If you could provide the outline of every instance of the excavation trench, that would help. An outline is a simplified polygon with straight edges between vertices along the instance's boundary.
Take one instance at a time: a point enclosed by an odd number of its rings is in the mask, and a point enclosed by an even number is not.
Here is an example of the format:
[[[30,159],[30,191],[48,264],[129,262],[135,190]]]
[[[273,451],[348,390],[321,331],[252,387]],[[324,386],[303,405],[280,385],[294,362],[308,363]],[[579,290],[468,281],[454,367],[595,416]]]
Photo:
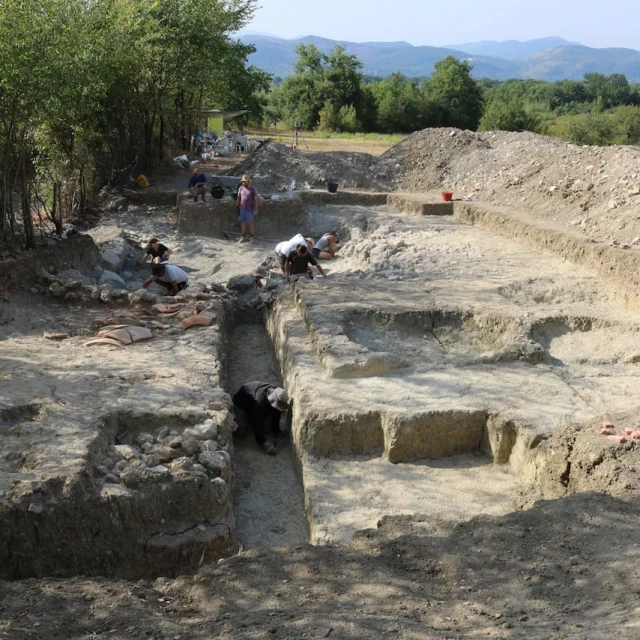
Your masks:
[[[289,546],[308,541],[308,529],[305,515],[303,493],[300,478],[295,469],[294,454],[286,424],[287,416],[283,415],[281,423],[286,435],[277,439],[278,455],[274,456],[267,455],[258,445],[251,433],[242,439],[235,439],[235,494],[234,507],[238,542],[243,549]],[[275,359],[270,341],[263,324],[259,322],[242,322],[236,324],[233,331],[228,356],[228,388],[231,395],[244,383],[255,380],[267,381],[278,385],[282,383],[278,364]]]
[[[630,459],[636,448],[615,449],[600,438],[598,417],[606,414],[622,427],[633,426],[638,363],[636,318],[613,311],[598,282],[550,255],[544,258],[514,243],[497,246],[494,236],[449,216],[407,217],[383,207],[309,206],[302,216],[314,236],[335,227],[348,242],[339,259],[327,265],[330,278],[272,286],[265,303],[232,312],[226,292],[209,298],[217,319],[210,328],[184,332],[176,326],[152,340],[101,358],[81,345],[96,313],[69,307],[60,327],[79,332],[61,346],[39,338],[52,327],[48,304],[30,309],[32,329],[14,326],[16,345],[7,343],[13,385],[0,406],[0,570],[6,579],[50,575],[102,574],[134,578],[183,573],[243,549],[347,541],[359,530],[374,527],[383,516],[424,516],[426,522],[457,522],[481,514],[500,515],[538,499],[594,490],[624,495],[640,483]],[[257,378],[284,385],[294,401],[288,437],[278,441],[279,456],[266,456],[251,437],[233,442],[228,397],[243,383]],[[195,275],[210,284],[212,259],[242,277],[267,254],[267,247],[239,248],[198,238],[182,246]],[[532,490],[514,503],[521,483]]]
[[[276,440],[279,450],[278,456],[267,456],[251,436],[235,440],[235,518],[238,543],[242,549],[287,546],[310,540],[314,543],[347,543],[358,530],[374,527],[382,517],[392,515],[425,515],[443,521],[458,521],[476,513],[499,514],[509,510],[516,479],[507,466],[492,463],[508,461],[515,442],[513,426],[489,420],[486,412],[438,412],[405,420],[398,427],[407,442],[390,454],[386,451],[381,416],[369,413],[364,406],[354,415],[335,420],[330,413],[297,413],[295,409],[299,399],[295,399],[292,424],[294,432]],[[264,325],[258,322],[241,322],[235,324],[227,356],[227,387],[232,394],[242,383],[252,380],[264,380],[277,384],[284,384],[270,338]],[[321,456],[309,452],[299,435],[308,430],[335,435]],[[295,376],[295,371],[287,368],[285,360],[285,378]],[[331,398],[326,398],[327,407],[331,407]]]

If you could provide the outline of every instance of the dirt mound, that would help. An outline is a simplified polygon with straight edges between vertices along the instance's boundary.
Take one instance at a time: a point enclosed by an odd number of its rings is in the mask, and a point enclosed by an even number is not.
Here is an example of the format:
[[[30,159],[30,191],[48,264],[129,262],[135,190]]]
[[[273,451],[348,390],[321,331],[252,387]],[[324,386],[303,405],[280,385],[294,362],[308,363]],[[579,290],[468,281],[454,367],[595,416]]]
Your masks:
[[[231,170],[232,175],[251,174],[262,191],[285,191],[294,179],[297,187],[324,188],[327,179],[338,181],[341,187],[378,191],[405,191],[422,192],[453,189],[455,199],[465,197],[526,212],[535,218],[544,218],[563,227],[571,227],[596,240],[640,244],[640,218],[635,213],[640,197],[640,148],[627,146],[583,147],[528,132],[472,132],[449,128],[417,131],[378,158],[368,154],[347,152],[309,153],[292,150],[285,145],[270,142]]]
[[[640,148],[627,146],[583,147],[527,132],[473,132],[442,128],[416,132],[381,156],[378,162],[389,170],[397,169],[401,175],[397,188],[404,191],[453,190],[456,198],[469,197],[529,213],[534,217],[546,218],[565,226],[571,226],[598,240],[620,240],[630,244],[640,243],[640,221],[635,212],[640,200]]]
[[[365,153],[343,152],[311,153],[295,151],[284,145],[271,141],[266,143],[252,155],[231,170],[230,174],[239,176],[245,173],[251,175],[259,188],[265,191],[286,191],[294,179],[299,190],[307,182],[310,188],[325,188],[327,180],[336,180],[341,188],[353,188],[377,191],[389,191],[393,187],[396,169],[391,169],[389,164],[380,164],[377,158]]]

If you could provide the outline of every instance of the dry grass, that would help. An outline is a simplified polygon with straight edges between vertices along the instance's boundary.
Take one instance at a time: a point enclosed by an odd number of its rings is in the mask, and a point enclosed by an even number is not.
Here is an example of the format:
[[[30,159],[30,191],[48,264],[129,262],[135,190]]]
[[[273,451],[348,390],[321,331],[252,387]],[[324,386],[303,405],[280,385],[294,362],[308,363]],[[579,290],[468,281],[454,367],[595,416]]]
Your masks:
[[[298,150],[302,152],[320,152],[341,151],[366,153],[376,156],[381,155],[405,137],[398,135],[342,134],[308,133],[304,132],[299,136]],[[287,131],[270,129],[261,131],[251,132],[251,135],[271,138],[276,141],[286,145],[293,145],[294,131]]]

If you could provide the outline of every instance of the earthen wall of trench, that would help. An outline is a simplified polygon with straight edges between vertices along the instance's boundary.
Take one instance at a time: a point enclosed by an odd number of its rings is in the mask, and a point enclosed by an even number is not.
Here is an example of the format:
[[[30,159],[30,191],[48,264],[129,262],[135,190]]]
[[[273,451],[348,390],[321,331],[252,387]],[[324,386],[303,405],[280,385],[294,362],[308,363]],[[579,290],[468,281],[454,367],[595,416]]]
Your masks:
[[[466,223],[494,232],[504,237],[522,242],[538,250],[556,255],[593,273],[610,287],[610,292],[619,304],[628,311],[635,312],[640,311],[640,252],[634,248],[622,249],[600,243],[596,243],[568,229],[541,224],[522,213],[495,208],[481,203],[465,202],[434,202],[432,198],[417,195],[389,194],[387,202],[389,206],[399,211],[415,215],[452,215]]]
[[[100,262],[100,252],[92,237],[88,235],[78,235],[46,247],[40,247],[33,251],[21,254],[14,258],[2,260],[0,266],[2,273],[0,280],[0,290],[7,291],[22,289],[27,289],[38,281],[43,271],[50,273],[56,273],[63,270],[74,269],[83,272],[90,272],[91,268]]]
[[[256,235],[277,241],[288,238],[297,229],[309,227],[309,216],[307,205],[354,205],[358,204],[381,205],[386,203],[386,194],[347,192],[339,192],[335,194],[314,190],[297,192],[290,198],[284,195],[277,200],[268,199],[260,200],[259,211],[256,220]],[[239,229],[238,212],[234,200],[226,196],[217,201],[208,196],[206,202],[195,202],[189,196],[179,195],[177,204],[178,231],[182,234],[191,234],[209,237],[221,237],[228,232],[237,233]]]

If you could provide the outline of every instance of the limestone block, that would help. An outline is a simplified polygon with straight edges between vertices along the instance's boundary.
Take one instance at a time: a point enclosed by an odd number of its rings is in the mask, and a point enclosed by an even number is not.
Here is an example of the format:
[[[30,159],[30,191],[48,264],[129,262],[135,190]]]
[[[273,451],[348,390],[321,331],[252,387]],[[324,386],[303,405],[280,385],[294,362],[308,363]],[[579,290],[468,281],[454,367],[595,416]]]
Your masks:
[[[192,456],[200,451],[200,442],[197,438],[191,437],[184,437],[182,443],[182,450],[188,455]]]
[[[157,303],[157,296],[154,294],[142,288],[128,294],[128,299],[130,304],[133,305],[142,303],[153,304]]]
[[[111,250],[105,250],[102,254],[102,264],[105,268],[105,270],[109,270],[113,272],[117,271],[121,268],[123,261],[122,256],[118,255],[118,254]]]
[[[139,467],[127,467],[121,472],[120,477],[120,482],[126,486],[135,486],[143,480],[143,469]]]
[[[166,446],[160,446],[154,453],[155,458],[161,463],[170,461],[174,457],[175,453],[174,449],[170,447]]]
[[[198,461],[205,467],[211,471],[218,472],[222,472],[227,466],[227,462],[224,456],[220,452],[204,451],[199,456]]]
[[[102,285],[107,284],[118,290],[125,288],[126,284],[124,280],[116,273],[113,271],[105,269],[101,275],[98,280],[98,285]]]
[[[185,437],[192,437],[201,440],[206,440],[215,439],[218,434],[218,425],[212,420],[207,420],[202,424],[187,428],[184,433]]]
[[[131,445],[125,444],[119,444],[112,447],[118,456],[126,460],[139,459],[140,455],[137,449]]]

